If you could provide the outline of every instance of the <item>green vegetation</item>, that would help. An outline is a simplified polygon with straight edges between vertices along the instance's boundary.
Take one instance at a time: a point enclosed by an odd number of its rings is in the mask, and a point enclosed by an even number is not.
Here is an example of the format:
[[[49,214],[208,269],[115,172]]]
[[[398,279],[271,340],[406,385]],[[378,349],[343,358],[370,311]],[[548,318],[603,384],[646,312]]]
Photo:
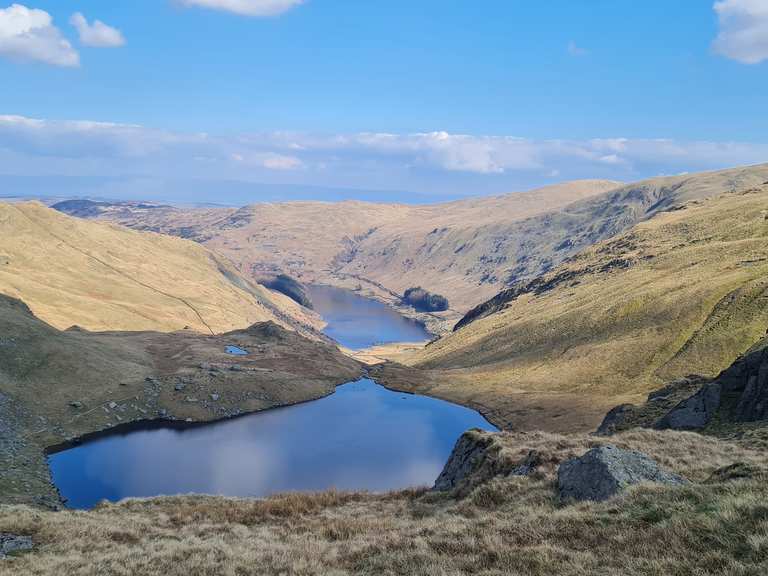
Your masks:
[[[437,294],[433,294],[420,287],[413,287],[405,290],[402,300],[405,304],[409,305],[422,312],[437,312],[449,310],[449,301],[443,296]]]

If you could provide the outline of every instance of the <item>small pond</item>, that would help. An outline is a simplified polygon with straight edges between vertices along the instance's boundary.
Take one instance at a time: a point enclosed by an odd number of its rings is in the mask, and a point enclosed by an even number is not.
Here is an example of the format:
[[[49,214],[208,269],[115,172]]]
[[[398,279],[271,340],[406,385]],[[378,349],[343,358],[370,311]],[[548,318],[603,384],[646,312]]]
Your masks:
[[[237,346],[231,345],[225,347],[225,351],[227,354],[239,356],[243,356],[248,355],[248,351],[245,350]]]

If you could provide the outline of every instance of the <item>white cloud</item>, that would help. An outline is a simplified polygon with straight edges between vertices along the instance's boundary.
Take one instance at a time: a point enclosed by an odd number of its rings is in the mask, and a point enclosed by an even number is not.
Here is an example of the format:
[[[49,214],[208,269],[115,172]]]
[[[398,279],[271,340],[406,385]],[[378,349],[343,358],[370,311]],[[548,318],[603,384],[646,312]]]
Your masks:
[[[713,44],[714,50],[719,54],[746,64],[756,64],[768,59],[768,0],[721,0],[714,3],[714,8],[718,16],[720,29],[718,35]]]
[[[78,12],[70,17],[70,22],[77,30],[79,35],[80,41],[83,45],[94,47],[119,47],[125,45],[125,39],[122,33],[117,29],[106,24],[99,20],[96,20],[90,25],[82,13]]]
[[[7,8],[0,10],[0,54],[13,59],[27,61],[38,61],[53,65],[68,67],[79,67],[79,54],[63,36],[57,27],[53,25],[52,17],[44,10],[32,9],[20,4],[13,4]]]
[[[304,167],[303,163],[298,157],[270,152],[265,153],[261,152],[251,153],[253,152],[243,152],[241,153],[232,153],[231,158],[236,162],[242,164],[262,167],[270,170],[285,171],[298,170]]]
[[[188,6],[195,6],[231,12],[237,14],[248,16],[262,17],[277,16],[303,3],[306,0],[181,0],[181,3]]]
[[[123,175],[141,179],[164,178],[220,179],[346,187],[452,191],[457,194],[477,193],[492,187],[512,190],[562,179],[605,178],[630,181],[657,175],[700,171],[768,161],[768,143],[752,143],[619,138],[580,140],[541,140],[504,136],[453,134],[445,132],[402,134],[382,133],[320,134],[288,132],[273,132],[222,136],[203,133],[167,131],[135,125],[85,121],[55,121],[8,115],[0,117],[0,174]]]

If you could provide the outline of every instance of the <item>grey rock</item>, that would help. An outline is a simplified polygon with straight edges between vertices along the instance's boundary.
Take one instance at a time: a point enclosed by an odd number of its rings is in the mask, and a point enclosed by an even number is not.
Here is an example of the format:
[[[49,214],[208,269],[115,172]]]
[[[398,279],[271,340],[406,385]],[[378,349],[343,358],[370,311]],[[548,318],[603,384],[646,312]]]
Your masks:
[[[696,394],[681,402],[656,423],[655,428],[660,429],[691,430],[704,428],[711,420],[717,412],[720,406],[722,386],[719,382],[711,382],[703,386]]]
[[[473,429],[466,432],[460,437],[442,471],[434,484],[433,491],[455,491],[460,496],[470,491],[474,487],[494,477],[527,476],[541,464],[541,458],[538,452],[532,450],[522,462],[513,460],[504,453],[498,434],[477,429]]]
[[[485,435],[482,431],[473,429],[463,434],[456,443],[448,460],[433,486],[434,491],[447,491],[456,487],[480,467],[492,442],[490,435]]]
[[[164,418],[168,416],[168,411],[165,409],[159,409],[158,412],[158,416],[162,418]]]
[[[661,469],[658,464],[646,455],[636,451],[620,449],[614,446],[607,445],[591,449],[581,457],[563,462],[558,469],[558,489],[560,498],[564,501],[574,500],[578,501],[587,500],[600,501],[605,500],[619,493],[631,485],[648,482],[672,485],[680,485],[688,482],[684,478]]]
[[[0,559],[5,558],[7,555],[18,552],[31,550],[33,547],[33,541],[31,537],[27,536],[21,536],[5,533],[0,533]]]
[[[117,403],[113,402],[109,402],[108,404],[108,408],[113,410],[118,407]]]
[[[528,454],[523,462],[510,471],[509,476],[528,476],[535,471],[537,467],[541,465],[542,462],[541,455],[538,451],[531,450]]]
[[[750,422],[768,419],[768,363],[765,359],[764,353],[760,363],[749,367],[743,379],[745,383],[742,393],[735,410],[735,419],[739,421]]]
[[[596,432],[597,435],[604,436],[610,435],[616,432],[618,427],[624,422],[628,414],[632,412],[634,405],[630,404],[622,404],[613,408],[607,413]]]
[[[180,382],[175,385],[174,388],[175,391],[182,391],[186,388],[186,384]]]
[[[69,401],[69,406],[76,409],[82,408],[83,405],[82,402],[76,401],[71,401],[70,403]]]
[[[211,400],[215,402],[219,400],[220,398],[219,394],[215,394],[215,393],[210,395],[211,399]]]

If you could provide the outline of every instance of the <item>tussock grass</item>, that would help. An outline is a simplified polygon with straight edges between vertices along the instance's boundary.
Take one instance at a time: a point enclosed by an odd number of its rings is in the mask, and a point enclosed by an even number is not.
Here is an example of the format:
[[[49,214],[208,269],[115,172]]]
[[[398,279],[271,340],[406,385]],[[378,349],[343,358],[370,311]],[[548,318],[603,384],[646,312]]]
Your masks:
[[[0,575],[61,574],[84,576],[112,574],[165,576],[271,574],[331,575],[363,574],[478,575],[696,574],[763,575],[768,569],[768,488],[764,476],[702,484],[718,468],[740,460],[763,470],[768,462],[767,454],[731,443],[687,433],[632,431],[610,439],[617,445],[642,450],[695,482],[685,487],[639,486],[608,502],[561,506],[553,487],[557,463],[603,440],[586,436],[561,436],[543,433],[499,435],[499,457],[522,458],[531,449],[539,450],[546,464],[532,477],[490,478],[464,497],[417,490],[380,494],[330,492],[280,495],[262,501],[190,496],[105,504],[90,512],[44,512],[20,506],[0,508],[0,530],[33,535],[37,550],[0,565]]]

